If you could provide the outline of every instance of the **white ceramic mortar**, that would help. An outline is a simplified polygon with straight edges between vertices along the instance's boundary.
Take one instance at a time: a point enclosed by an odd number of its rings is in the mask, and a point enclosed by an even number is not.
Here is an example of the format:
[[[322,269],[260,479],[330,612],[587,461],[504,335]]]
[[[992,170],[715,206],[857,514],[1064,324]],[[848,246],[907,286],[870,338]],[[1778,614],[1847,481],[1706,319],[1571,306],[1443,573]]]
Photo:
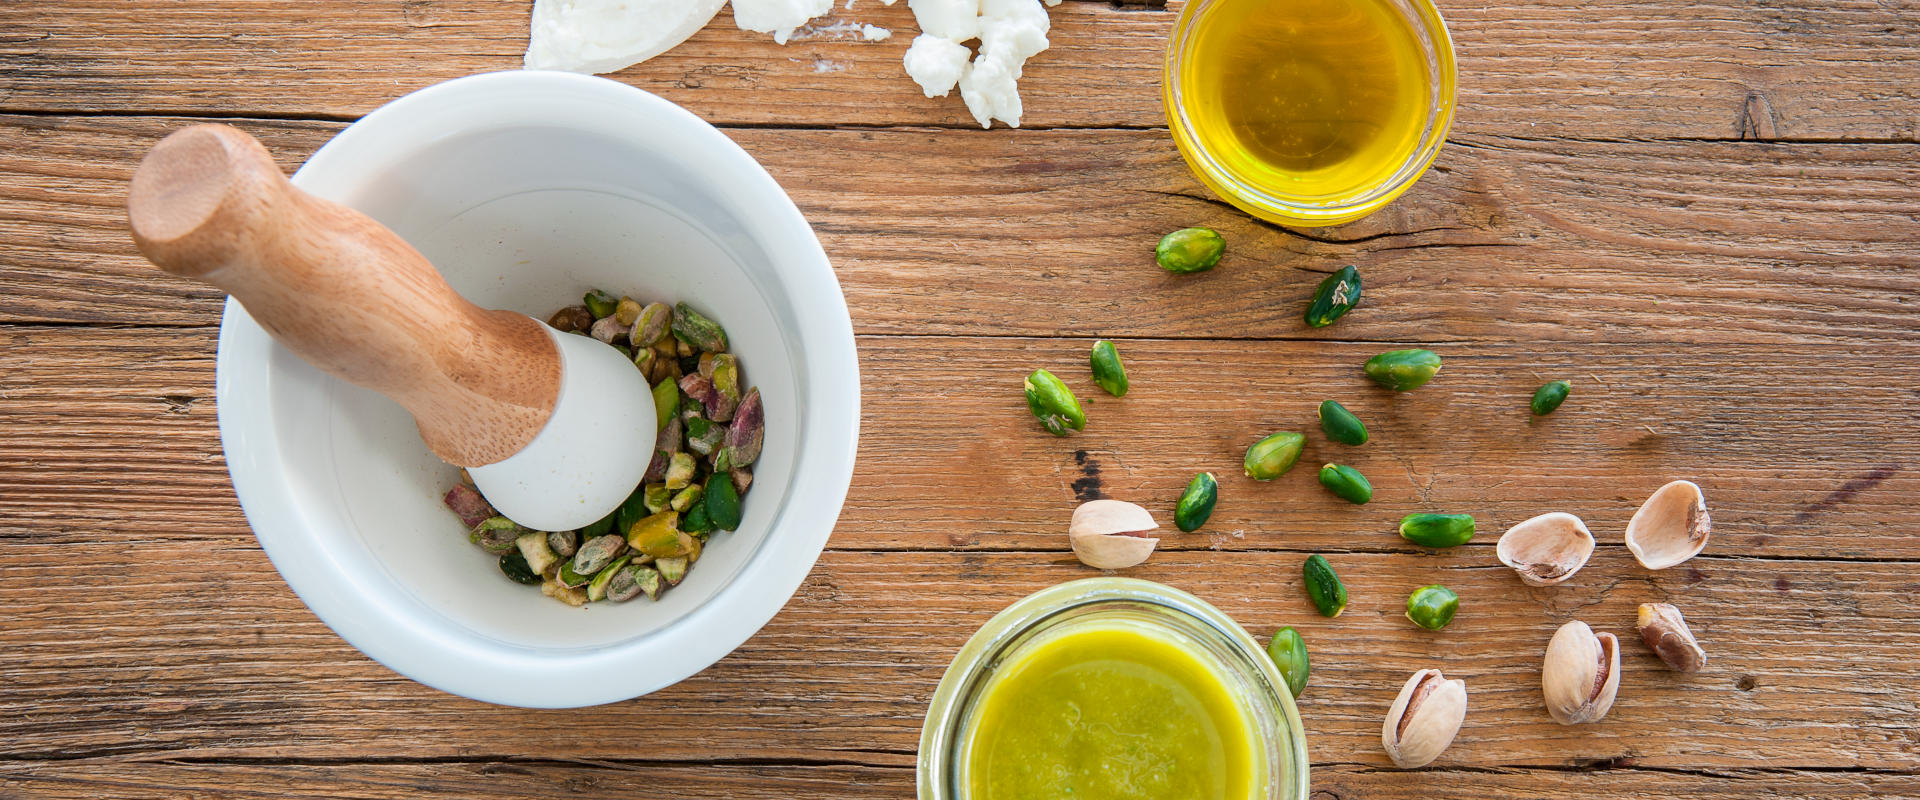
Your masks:
[[[767,433],[738,532],[716,533],[685,581],[659,599],[571,608],[505,579],[439,500],[457,474],[425,449],[405,411],[386,398],[330,378],[278,347],[235,301],[227,304],[219,345],[217,391],[223,445],[240,502],[258,539],[287,582],[323,621],[367,655],[423,684],[483,701],[531,707],[573,707],[628,699],[677,682],[717,661],[753,634],[785,604],[812,567],[832,530],[851,477],[857,441],[859,386],[852,328],[835,276],[810,227],[770,175],[720,132],[668,101],[613,81],[559,72],[505,72],[461,78],[402,97],[349,127],[311,157],[292,182],[309,192],[349,205],[390,227],[427,256],[454,288],[479,305],[545,316],[594,287],[651,300],[686,301],[724,325],[748,383],[761,389]]]

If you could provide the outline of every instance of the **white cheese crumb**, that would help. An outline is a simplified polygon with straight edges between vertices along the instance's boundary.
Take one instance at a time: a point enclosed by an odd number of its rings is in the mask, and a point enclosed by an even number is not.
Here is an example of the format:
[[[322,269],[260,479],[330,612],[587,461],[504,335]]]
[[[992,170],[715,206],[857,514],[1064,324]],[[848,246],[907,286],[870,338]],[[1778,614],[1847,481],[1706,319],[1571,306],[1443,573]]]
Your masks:
[[[904,57],[904,65],[907,73],[921,86],[926,97],[947,96],[966,71],[971,52],[965,45],[928,34],[922,34],[915,38]]]
[[[904,57],[904,67],[929,97],[944,96],[956,83],[970,112],[985,129],[995,118],[1018,128],[1023,109],[1017,86],[1026,60],[1048,48],[1049,17],[1040,0],[908,0],[922,31]],[[968,53],[964,41],[980,39],[979,53],[967,64]]]
[[[866,24],[862,26],[862,35],[865,40],[870,41],[883,41],[889,39],[893,33],[889,29],[870,24]]]
[[[594,74],[616,72],[672,48],[700,30],[719,10],[726,0],[535,0],[532,10],[529,43],[524,62],[526,69],[567,71]]]
[[[737,27],[743,30],[772,34],[775,42],[784,45],[795,30],[812,19],[831,12],[833,0],[731,0]]]

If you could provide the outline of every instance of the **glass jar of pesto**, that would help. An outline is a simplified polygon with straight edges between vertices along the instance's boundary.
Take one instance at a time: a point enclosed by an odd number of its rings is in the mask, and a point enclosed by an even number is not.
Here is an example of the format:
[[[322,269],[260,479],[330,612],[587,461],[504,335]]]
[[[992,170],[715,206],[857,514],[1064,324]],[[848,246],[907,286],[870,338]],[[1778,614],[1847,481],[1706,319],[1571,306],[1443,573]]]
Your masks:
[[[921,800],[1008,800],[1070,796],[1079,800],[1305,800],[1310,789],[1303,730],[1283,678],[1253,637],[1221,611],[1187,593],[1145,580],[1104,577],[1068,582],[1030,595],[996,615],[961,649],[936,690],[923,728],[918,757],[918,794]]]

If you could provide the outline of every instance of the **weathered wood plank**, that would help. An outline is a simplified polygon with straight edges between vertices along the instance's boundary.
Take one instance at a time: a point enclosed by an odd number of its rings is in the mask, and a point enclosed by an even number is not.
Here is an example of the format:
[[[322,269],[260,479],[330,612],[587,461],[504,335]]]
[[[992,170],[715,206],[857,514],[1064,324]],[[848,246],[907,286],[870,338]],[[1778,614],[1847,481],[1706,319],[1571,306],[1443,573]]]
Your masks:
[[[1087,341],[933,337],[862,337],[863,441],[853,486],[831,546],[848,549],[1061,550],[1070,508],[1096,493],[1140,502],[1164,514],[1195,471],[1214,471],[1222,483],[1220,507],[1200,534],[1167,537],[1165,548],[1410,552],[1393,530],[1406,512],[1445,510],[1477,514],[1482,534],[1468,549],[1485,556],[1505,527],[1538,513],[1562,509],[1585,517],[1605,547],[1619,549],[1626,520],[1654,487],[1687,476],[1706,487],[1716,526],[1710,553],[1774,557],[1920,560],[1920,538],[1887,534],[1920,526],[1920,442],[1912,434],[1920,348],[1893,345],[1850,354],[1832,348],[1494,345],[1441,347],[1446,368],[1428,388],[1395,397],[1367,382],[1357,367],[1379,345],[1139,340],[1120,342],[1135,388],[1118,402],[1098,392],[1083,372]],[[22,541],[205,539],[249,545],[219,450],[212,392],[214,329],[0,328],[0,536]],[[1089,428],[1068,440],[1044,435],[1024,408],[1019,380],[1036,366],[1052,367],[1072,385],[1089,408]],[[1310,433],[1300,468],[1270,485],[1248,481],[1238,469],[1245,445],[1278,428]],[[1366,419],[1374,439],[1361,449],[1327,443],[1316,429],[1315,407],[1335,397]],[[1347,505],[1315,485],[1314,472],[1326,460],[1350,464],[1371,477],[1377,498],[1364,508]],[[1553,416],[1529,424],[1525,403],[1536,385],[1555,376],[1575,381],[1575,395]]]
[[[1161,131],[966,132],[737,130],[730,132],[786,185],[822,236],[861,332],[1243,338],[1336,338],[1377,341],[1503,340],[1524,342],[1665,341],[1703,344],[1914,341],[1920,306],[1920,145],[1804,145],[1546,142],[1506,139],[1455,143],[1423,182],[1387,211],[1348,226],[1295,233],[1263,226],[1206,198]],[[159,273],[132,252],[121,207],[125,183],[144,148],[185,120],[15,117],[0,120],[0,321],[209,324],[217,319],[219,295]],[[1164,230],[1192,223],[1218,227],[1232,242],[1223,266],[1199,276],[1171,277],[1151,265],[1151,245]],[[1333,327],[1313,332],[1298,317],[1321,273],[1344,263],[1360,264],[1368,282],[1365,305]],[[329,123],[247,123],[292,167],[340,127]]]
[[[1720,0],[1677,7],[1657,0],[1478,4],[1444,0],[1460,64],[1458,131],[1464,134],[1561,137],[1917,140],[1920,120],[1912,111],[1920,81],[1920,41],[1905,35],[1920,19],[1911,4],[1855,1],[1787,6]],[[522,0],[335,0],[289,4],[265,0],[203,0],[187,8],[165,0],[61,0],[0,5],[0,110],[356,116],[408,91],[468,73],[518,68],[525,45],[528,4]],[[617,77],[667,97],[716,122],[789,125],[974,125],[957,98],[926,99],[900,68],[900,57],[917,30],[904,3],[886,7],[870,0],[835,12],[787,47],[735,28],[727,11],[688,43]],[[1159,84],[1163,43],[1177,9],[1076,1],[1053,9],[1053,48],[1032,61],[1022,85],[1028,126],[1163,126]],[[831,26],[871,22],[894,30],[891,40],[874,44]]]
[[[107,757],[223,759],[618,758],[703,762],[719,755],[904,765],[915,750],[927,699],[953,652],[990,616],[1017,596],[1092,572],[1060,553],[828,553],[783,614],[740,650],[695,678],[643,699],[578,712],[494,708],[436,693],[395,676],[353,652],[302,608],[250,543],[144,541],[92,547],[16,541],[0,551],[0,645],[9,653],[0,687],[0,758]],[[1911,598],[1920,587],[1910,565],[1703,557],[1681,570],[1645,573],[1617,548],[1605,548],[1576,580],[1553,589],[1528,589],[1485,554],[1335,554],[1332,559],[1351,589],[1352,604],[1336,621],[1315,616],[1300,589],[1298,553],[1165,552],[1129,574],[1194,591],[1263,636],[1282,623],[1299,626],[1314,654],[1314,675],[1301,703],[1313,760],[1380,766],[1379,722],[1407,673],[1431,665],[1467,681],[1472,699],[1467,724],[1441,763],[1446,767],[1573,766],[1618,762],[1658,768],[1920,768],[1911,723],[1920,691],[1920,628],[1912,625]],[[1541,706],[1538,669],[1544,645],[1557,625],[1572,617],[1630,636],[1635,604],[1656,599],[1680,604],[1712,658],[1706,670],[1690,677],[1669,672],[1631,638],[1624,649],[1620,699],[1603,723],[1563,728]],[[1464,597],[1461,613],[1444,633],[1421,632],[1400,614],[1406,591],[1434,581],[1449,584]]]
[[[88,762],[0,763],[0,790],[43,800],[95,800],[100,797],[166,800],[187,796],[209,800],[266,796],[334,800],[417,800],[440,797],[546,800],[560,793],[591,793],[598,797],[748,798],[905,798],[914,792],[914,777],[910,769],[796,765],[763,766],[521,762],[437,764],[350,764],[346,765]],[[1523,797],[1532,800],[1586,800],[1597,797],[1645,800],[1686,797],[1702,800],[1745,800],[1757,796],[1786,800],[1825,800],[1833,797],[1920,798],[1920,778],[1907,774],[1795,771],[1722,771],[1682,773],[1626,769],[1579,771],[1508,769],[1488,771],[1436,770],[1405,772],[1339,764],[1313,767],[1314,800],[1430,800],[1434,797]]]

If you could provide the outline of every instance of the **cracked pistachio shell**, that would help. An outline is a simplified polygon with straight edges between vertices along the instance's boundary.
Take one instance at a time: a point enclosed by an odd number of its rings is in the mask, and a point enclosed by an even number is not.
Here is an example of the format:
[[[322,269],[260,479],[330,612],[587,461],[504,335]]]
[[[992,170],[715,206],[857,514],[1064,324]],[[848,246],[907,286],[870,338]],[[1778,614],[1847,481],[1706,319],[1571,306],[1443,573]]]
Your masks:
[[[1606,715],[1615,701],[1619,680],[1619,657],[1617,637],[1610,633],[1596,633],[1585,623],[1575,620],[1560,627],[1549,642],[1542,669],[1542,688],[1547,709],[1555,721],[1563,726],[1598,721]]]
[[[1336,401],[1328,400],[1321,403],[1318,410],[1318,415],[1323,431],[1330,440],[1349,445],[1362,445],[1368,441],[1369,435],[1364,423],[1355,415]]]
[[[1424,669],[1414,673],[1406,682],[1388,712],[1382,731],[1382,746],[1397,767],[1412,769],[1429,764],[1450,746],[1463,722],[1467,704],[1467,694],[1464,680],[1447,680],[1437,669]]]
[[[1170,273],[1183,274],[1210,270],[1222,259],[1226,245],[1223,237],[1215,231],[1201,227],[1195,227],[1177,230],[1162,237],[1156,247],[1156,258],[1158,265]]]
[[[1284,431],[1269,435],[1250,446],[1245,454],[1243,465],[1245,475],[1253,480],[1267,481],[1275,479],[1289,471],[1299,459],[1306,439],[1302,434]]]
[[[1090,366],[1094,382],[1105,391],[1115,397],[1124,397],[1129,389],[1129,381],[1122,363],[1115,347],[1111,341],[1099,340],[1093,345],[1090,355]]]
[[[1069,528],[1070,544],[1076,556],[1086,565],[1102,570],[1127,568],[1144,562],[1157,547],[1158,539],[1148,534],[1159,527],[1146,509],[1135,504],[1114,500],[1103,499],[1082,503],[1074,512]]]
[[[1689,560],[1705,548],[1711,532],[1711,521],[1701,488],[1690,481],[1676,480],[1665,485],[1655,492],[1630,519],[1625,532],[1625,543],[1636,559],[1645,567],[1652,570],[1666,569]]]
[[[1665,663],[1672,669],[1687,673],[1698,672],[1707,661],[1707,656],[1697,642],[1677,607],[1663,603],[1644,603],[1639,606],[1636,627],[1646,645]]]
[[[1364,364],[1365,374],[1379,385],[1397,391],[1410,391],[1427,384],[1441,368],[1441,358],[1431,351],[1422,349],[1407,349],[1385,352],[1373,357]]]
[[[1503,534],[1496,547],[1497,556],[1502,563],[1514,569],[1525,583],[1532,586],[1546,586],[1561,583],[1570,578],[1586,564],[1595,549],[1595,540],[1584,522],[1574,515],[1562,512],[1554,512],[1534,517],[1515,525]]]
[[[1362,282],[1355,266],[1347,265],[1332,273],[1319,284],[1304,315],[1305,321],[1310,327],[1317,328],[1327,326],[1341,317],[1355,306],[1360,301],[1362,294]]]

